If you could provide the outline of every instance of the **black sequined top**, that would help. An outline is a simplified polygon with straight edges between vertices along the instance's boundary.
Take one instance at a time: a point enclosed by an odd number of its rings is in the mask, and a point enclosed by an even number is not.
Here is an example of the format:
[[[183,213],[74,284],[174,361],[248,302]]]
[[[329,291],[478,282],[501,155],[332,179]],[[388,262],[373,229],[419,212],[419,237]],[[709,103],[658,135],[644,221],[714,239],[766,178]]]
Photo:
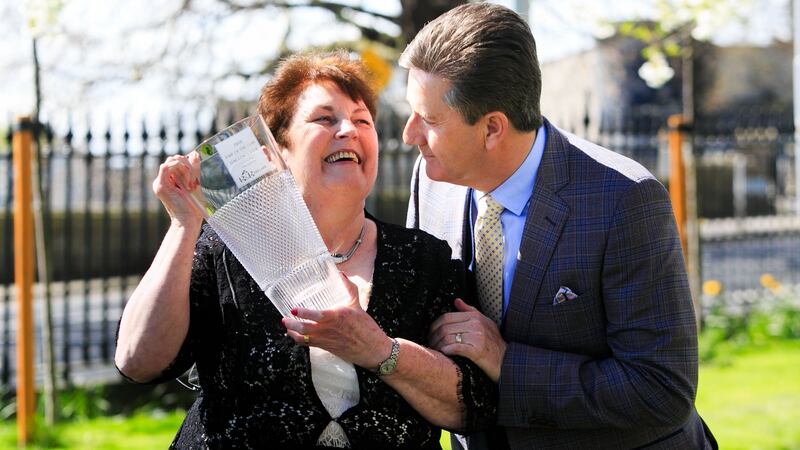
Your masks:
[[[312,448],[331,418],[318,397],[312,382],[308,348],[297,345],[285,335],[280,315],[239,262],[233,256],[207,224],[197,243],[193,264],[190,297],[190,329],[178,356],[157,381],[174,379],[196,362],[201,390],[170,448],[259,449]],[[450,260],[451,251],[445,242],[424,233],[376,221],[378,232],[377,250],[368,312],[389,336],[404,338],[425,345],[430,324],[443,313],[452,310],[452,300],[461,294],[461,263]],[[440,429],[428,423],[398,394],[370,371],[356,366],[361,400],[337,419],[354,449],[439,449]],[[460,372],[459,392],[466,432],[484,429],[495,421],[497,388],[476,365],[457,356],[454,360]]]

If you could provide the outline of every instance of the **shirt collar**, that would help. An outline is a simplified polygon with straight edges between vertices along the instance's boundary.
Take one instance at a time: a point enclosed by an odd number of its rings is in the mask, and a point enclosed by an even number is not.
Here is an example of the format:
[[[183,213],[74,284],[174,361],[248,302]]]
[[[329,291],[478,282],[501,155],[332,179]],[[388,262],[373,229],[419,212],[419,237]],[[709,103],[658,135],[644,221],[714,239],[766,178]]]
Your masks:
[[[537,131],[535,140],[526,158],[513,174],[500,185],[491,192],[492,198],[506,209],[519,216],[523,213],[532,193],[539,165],[545,148],[546,140],[546,129],[542,125]],[[473,195],[473,199],[477,205],[477,200],[482,197],[485,193],[475,190]]]

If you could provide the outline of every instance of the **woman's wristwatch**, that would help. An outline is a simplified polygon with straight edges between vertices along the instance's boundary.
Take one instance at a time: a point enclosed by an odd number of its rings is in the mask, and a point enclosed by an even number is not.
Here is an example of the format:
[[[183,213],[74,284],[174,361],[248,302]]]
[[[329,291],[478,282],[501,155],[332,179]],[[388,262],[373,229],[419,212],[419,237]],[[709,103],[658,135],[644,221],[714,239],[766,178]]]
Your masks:
[[[386,376],[392,374],[395,370],[397,365],[397,361],[400,349],[399,343],[396,338],[391,338],[392,346],[390,356],[379,365],[375,373],[379,376]]]

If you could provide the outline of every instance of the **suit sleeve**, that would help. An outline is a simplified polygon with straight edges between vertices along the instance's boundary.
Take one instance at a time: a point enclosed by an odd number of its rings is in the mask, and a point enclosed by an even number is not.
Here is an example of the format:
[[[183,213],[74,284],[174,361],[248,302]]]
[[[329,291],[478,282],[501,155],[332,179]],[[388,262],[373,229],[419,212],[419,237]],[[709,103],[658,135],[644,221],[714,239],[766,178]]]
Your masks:
[[[510,342],[503,363],[500,381],[499,425],[512,427],[587,428],[629,428],[641,426],[674,426],[684,422],[693,409],[697,380],[697,340],[695,318],[679,240],[668,195],[662,185],[652,178],[630,185],[617,202],[608,233],[601,275],[601,293],[605,311],[607,344],[611,355],[599,359],[584,355],[541,348]]]

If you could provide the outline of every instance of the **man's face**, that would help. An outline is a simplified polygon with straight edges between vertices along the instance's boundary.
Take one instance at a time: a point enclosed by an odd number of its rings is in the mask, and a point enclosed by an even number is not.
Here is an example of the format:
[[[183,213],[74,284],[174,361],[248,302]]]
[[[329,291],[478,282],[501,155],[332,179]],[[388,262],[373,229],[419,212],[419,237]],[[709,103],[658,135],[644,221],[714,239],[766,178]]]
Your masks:
[[[449,107],[444,100],[444,95],[450,88],[450,82],[442,78],[414,68],[409,71],[406,99],[410,104],[412,112],[406,124],[403,135],[404,142],[410,145],[416,145],[426,162],[426,173],[430,179],[468,186],[480,175],[480,168],[484,161],[484,137],[479,121],[474,125],[469,125],[458,112]]]

